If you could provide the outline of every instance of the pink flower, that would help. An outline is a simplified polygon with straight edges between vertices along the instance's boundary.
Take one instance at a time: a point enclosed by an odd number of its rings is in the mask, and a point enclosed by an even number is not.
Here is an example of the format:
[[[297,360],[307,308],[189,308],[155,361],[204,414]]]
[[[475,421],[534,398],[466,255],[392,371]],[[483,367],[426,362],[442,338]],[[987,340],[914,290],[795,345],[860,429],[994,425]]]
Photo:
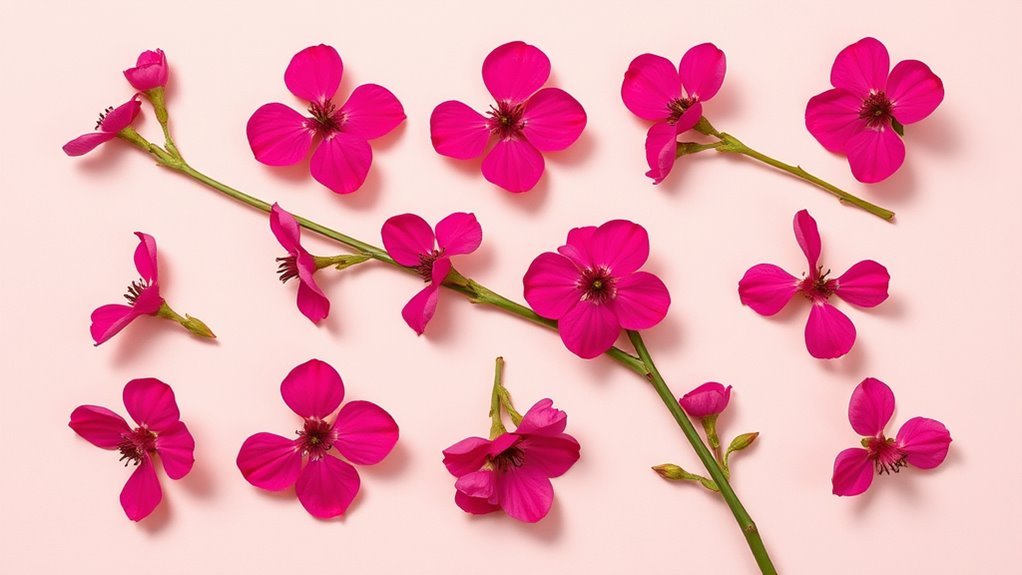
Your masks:
[[[353,192],[361,186],[367,176],[372,160],[372,151],[367,140],[379,138],[390,132],[405,119],[403,107],[391,92],[381,86],[369,84],[358,86],[340,108],[332,102],[340,83],[343,70],[341,58],[332,46],[320,45],[304,49],[293,57],[284,75],[285,84],[294,95],[310,103],[308,110],[312,117],[305,117],[282,103],[271,103],[260,107],[251,117],[247,126],[247,136],[256,160],[271,166],[293,165],[301,160],[314,148],[310,166],[312,177],[336,193],[345,194]]]
[[[484,61],[482,71],[484,83],[496,102],[485,117],[460,101],[446,101],[435,107],[430,120],[431,139],[435,150],[442,155],[462,160],[473,159],[483,155],[492,139],[497,141],[485,156],[481,166],[484,177],[492,183],[514,193],[529,191],[536,185],[544,171],[544,159],[541,153],[564,150],[577,140],[586,125],[586,113],[580,104],[566,92],[557,88],[541,88],[549,78],[551,67],[548,57],[538,48],[516,40],[493,50]]]
[[[117,137],[123,130],[128,129],[140,112],[141,105],[137,93],[132,99],[116,108],[108,108],[100,115],[95,127],[96,131],[82,135],[65,144],[62,149],[69,156],[81,156],[91,151],[98,146]]]
[[[904,60],[891,69],[889,55],[884,45],[876,39],[867,37],[845,48],[838,54],[831,71],[831,82],[834,88],[811,98],[806,109],[806,125],[811,134],[829,151],[847,155],[854,178],[862,182],[871,183],[882,181],[897,171],[904,161],[905,149],[901,136],[904,125],[918,122],[932,113],[944,98],[942,81],[924,63],[914,60]]]
[[[167,474],[171,479],[180,479],[189,473],[194,462],[194,440],[181,418],[171,387],[155,378],[129,380],[123,391],[123,403],[136,425],[133,430],[121,416],[106,408],[89,405],[81,405],[72,412],[69,425],[77,434],[98,447],[109,450],[118,449],[126,466],[132,462],[136,468],[120,493],[120,502],[129,519],[138,521],[148,516],[162,500],[162,493],[152,456],[157,453]]]
[[[942,423],[928,418],[914,417],[904,423],[895,438],[885,438],[884,430],[895,410],[895,399],[892,391],[885,383],[873,378],[865,378],[854,390],[849,403],[849,420],[854,430],[865,437],[861,440],[864,448],[851,448],[841,451],[836,457],[833,473],[833,494],[841,496],[851,496],[860,494],[867,490],[872,482],[875,468],[877,474],[898,473],[902,466],[910,465],[923,469],[935,468],[945,460],[951,440],[950,433]]]
[[[168,69],[166,57],[161,48],[154,51],[144,51],[139,56],[135,67],[124,70],[124,76],[137,91],[144,92],[159,87],[165,87],[168,79]]]
[[[294,217],[274,202],[270,215],[270,229],[289,255],[276,259],[280,263],[278,270],[282,283],[296,277],[300,280],[297,292],[297,306],[302,313],[315,324],[328,316],[330,303],[313,278],[317,268],[313,256],[301,246],[300,228]]]
[[[524,294],[528,303],[540,316],[558,321],[558,330],[562,340],[568,349],[583,358],[593,358],[607,351],[615,342],[622,329],[639,330],[654,327],[666,316],[670,303],[670,296],[664,283],[652,273],[637,271],[648,259],[649,245],[647,232],[642,226],[625,220],[614,220],[597,227],[591,226],[572,229],[568,235],[566,245],[558,247],[558,253],[548,252],[539,255],[532,263],[524,278]]]
[[[102,306],[93,311],[91,318],[92,322],[90,330],[96,345],[100,345],[118,333],[139,316],[146,315],[156,315],[164,304],[164,300],[161,296],[158,276],[157,249],[155,239],[150,235],[140,232],[134,232],[140,241],[134,255],[135,266],[141,277],[129,285],[124,296],[131,305],[111,304]]]
[[[809,273],[799,280],[773,264],[759,264],[749,269],[739,283],[739,293],[742,303],[765,317],[778,313],[797,292],[813,303],[805,330],[806,347],[813,357],[827,359],[840,357],[850,350],[855,340],[856,331],[848,317],[827,302],[833,294],[856,306],[871,308],[887,299],[890,276],[884,266],[872,260],[859,261],[838,278],[828,279],[831,270],[823,271],[823,266],[818,264],[821,251],[821,242],[816,222],[805,209],[795,214],[794,229],[797,242],[808,259]]]
[[[659,185],[672,170],[676,157],[678,136],[696,126],[702,116],[702,102],[710,100],[721,87],[726,72],[726,59],[724,53],[711,43],[704,43],[689,49],[683,57],[678,68],[665,58],[651,54],[642,54],[634,59],[625,73],[621,91],[622,98],[627,108],[640,118],[657,122],[648,130],[645,147],[647,160],[650,169],[646,174]]]
[[[414,269],[428,285],[410,300],[402,310],[402,317],[411,328],[421,335],[435,312],[438,302],[440,287],[452,268],[451,256],[473,253],[480,246],[482,239],[482,230],[473,213],[452,213],[436,224],[436,235],[425,220],[415,214],[404,214],[392,217],[385,222],[381,232],[384,245],[389,255],[400,265]]]
[[[244,476],[253,486],[272,491],[279,491],[295,486],[298,499],[310,514],[319,518],[330,518],[344,513],[358,492],[360,485],[359,475],[355,468],[335,455],[334,449],[354,464],[369,465],[379,463],[389,454],[398,439],[398,426],[387,412],[375,404],[365,401],[349,401],[330,422],[330,417],[340,405],[344,396],[344,386],[339,374],[327,363],[313,359],[294,368],[281,383],[281,394],[286,404],[298,415],[304,418],[304,423],[295,440],[269,433],[256,433],[243,442],[236,463]]]
[[[709,382],[701,385],[684,395],[679,401],[682,407],[690,416],[700,418],[719,415],[728,405],[732,387],[727,385],[726,389],[721,383]]]
[[[484,514],[502,509],[511,517],[524,522],[534,523],[545,517],[549,511],[553,500],[553,490],[550,479],[564,474],[579,458],[580,445],[571,435],[564,433],[567,417],[564,412],[552,407],[552,399],[542,399],[524,415],[515,432],[506,432],[491,440],[478,437],[468,437],[444,450],[444,464],[452,475],[457,476],[455,499],[456,504],[469,514]]]

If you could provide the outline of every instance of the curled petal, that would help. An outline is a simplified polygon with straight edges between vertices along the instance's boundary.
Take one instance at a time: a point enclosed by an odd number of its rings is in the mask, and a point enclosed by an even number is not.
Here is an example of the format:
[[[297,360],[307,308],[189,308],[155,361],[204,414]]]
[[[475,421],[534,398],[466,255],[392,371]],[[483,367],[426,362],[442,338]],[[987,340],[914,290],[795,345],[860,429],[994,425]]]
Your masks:
[[[484,61],[482,69],[483,80],[491,95],[497,100],[515,103],[523,101],[540,88],[548,79],[551,67],[548,57],[538,48],[520,41],[515,41],[500,46],[492,51]]]
[[[739,283],[738,289],[741,302],[748,306],[761,315],[772,316],[784,308],[798,290],[798,284],[799,280],[776,265],[770,264],[758,264],[747,271]]]
[[[258,433],[247,438],[239,452],[236,463],[239,469],[247,481],[258,488],[274,491],[283,490],[295,484],[301,472],[302,455],[299,449],[292,440],[271,433]]]
[[[590,251],[593,236],[596,232],[597,226],[584,226],[569,230],[565,245],[559,247],[557,251],[571,261],[580,268],[586,268],[596,265],[592,258]]]
[[[471,497],[457,490],[455,492],[455,501],[459,508],[470,514],[477,515],[487,514],[499,510],[500,506],[490,502],[486,499]]]
[[[608,304],[613,308],[622,328],[632,330],[650,329],[660,323],[666,315],[670,305],[671,299],[667,288],[657,276],[647,272],[637,272],[617,279],[616,287],[616,297]]]
[[[873,463],[870,458],[867,450],[860,448],[850,448],[840,452],[835,460],[832,479],[833,494],[841,496],[852,496],[861,494],[868,489],[873,479]]]
[[[860,118],[861,99],[847,91],[840,89],[832,89],[817,95],[810,99],[806,107],[805,120],[808,131],[829,151],[837,153],[844,153],[848,142],[853,136],[867,128],[864,120]]]
[[[100,129],[104,132],[113,133],[115,134],[131,125],[139,113],[141,108],[141,103],[137,94],[127,102],[117,107],[106,115],[100,124]]]
[[[557,435],[563,433],[566,427],[567,419],[566,413],[553,407],[553,400],[545,398],[536,403],[526,412],[516,430],[515,434],[550,435]]]
[[[151,235],[140,232],[134,232],[140,242],[134,253],[134,263],[138,272],[143,280],[149,283],[158,283],[158,272],[157,249],[155,240]]]
[[[162,500],[162,491],[152,462],[149,456],[145,455],[124,486],[120,495],[120,503],[128,518],[134,521],[139,521],[150,515]]]
[[[344,118],[343,129],[348,132],[360,136],[366,140],[370,140],[384,136],[399,125],[406,118],[402,105],[394,95],[384,87],[374,84],[365,84],[355,88],[339,112]]]
[[[663,120],[670,116],[669,104],[681,98],[681,82],[678,72],[670,61],[663,57],[651,54],[642,54],[634,59],[625,73],[621,91],[622,99],[627,108],[633,113],[646,120]]]
[[[490,453],[491,441],[480,437],[468,437],[443,450],[444,457],[443,462],[445,466],[452,475],[459,477],[478,470],[484,465],[487,457]]]
[[[417,215],[408,213],[391,217],[384,224],[381,231],[382,240],[389,255],[400,264],[407,267],[414,267],[420,265],[420,255],[426,254],[432,251],[435,245],[435,237],[432,229],[424,219]]]
[[[872,260],[866,260],[857,263],[835,280],[836,284],[835,293],[847,302],[864,307],[873,307],[880,304],[888,298],[888,290],[890,275],[884,266]]]
[[[814,302],[805,330],[805,338],[808,351],[813,357],[821,359],[832,359],[845,355],[851,348],[854,343],[856,332],[853,324],[841,311],[825,302]]]
[[[552,504],[553,498],[553,489],[549,478],[537,469],[532,469],[528,465],[497,475],[497,497],[501,506],[510,517],[529,523],[537,522],[547,515]]]
[[[314,179],[338,194],[347,194],[355,191],[361,187],[367,175],[372,162],[372,150],[366,139],[358,135],[337,132],[322,142],[313,154],[310,164],[310,170]]]
[[[613,345],[620,333],[621,327],[612,309],[605,305],[598,305],[585,301],[580,301],[558,321],[558,330],[562,341],[568,349],[577,355],[585,359],[590,359],[598,356],[605,352]]]
[[[650,169],[644,174],[653,180],[654,185],[661,183],[669,174],[672,170],[677,157],[677,140],[678,132],[676,126],[664,121],[653,124],[648,130],[645,145],[646,160]]]
[[[272,166],[286,166],[295,164],[304,158],[308,153],[312,144],[313,132],[306,124],[306,118],[286,105],[278,103],[269,103],[258,108],[249,119],[246,128],[248,141],[255,158],[261,163]]]
[[[418,335],[422,335],[427,325],[435,313],[438,302],[440,285],[451,267],[450,260],[446,258],[440,258],[433,263],[433,280],[407,303],[402,310],[402,317],[406,322]]]
[[[70,141],[61,148],[68,156],[75,157],[83,155],[93,150],[98,146],[115,138],[117,133],[109,132],[92,132],[80,136]]]
[[[688,131],[695,127],[698,123],[702,116],[702,102],[696,101],[689,106],[675,124],[675,128],[678,135]]]
[[[719,414],[725,410],[729,402],[732,387],[715,382],[707,382],[687,393],[678,401],[689,416],[701,418]]]
[[[593,233],[590,244],[590,253],[594,265],[607,267],[614,276],[622,277],[634,272],[647,261],[649,253],[649,240],[647,231],[640,225],[627,220],[612,220],[603,224]]]
[[[887,95],[892,104],[892,114],[901,124],[909,124],[922,120],[933,112],[944,98],[944,89],[941,79],[933,73],[927,65],[915,60],[908,60],[897,63],[888,77]]]
[[[581,134],[587,122],[587,116],[579,102],[566,92],[557,88],[545,88],[537,92],[525,102],[522,119],[524,123],[523,133],[526,139],[540,151],[559,151],[568,147],[576,141]]]
[[[859,132],[848,141],[846,151],[851,169],[854,177],[862,183],[875,183],[883,180],[894,174],[904,162],[905,154],[904,140],[889,126],[878,129],[869,129]]]
[[[281,394],[286,404],[298,415],[305,418],[324,419],[337,409],[344,397],[344,386],[341,377],[331,365],[318,359],[312,359],[293,368],[281,383]]]
[[[525,300],[541,316],[552,319],[559,319],[581,300],[582,292],[579,288],[580,272],[573,262],[564,256],[549,251],[538,256],[531,264],[523,279]]]
[[[545,165],[543,157],[537,149],[527,141],[511,138],[499,141],[485,157],[482,164],[482,171],[486,179],[490,182],[514,193],[519,193],[531,190],[538,182],[543,173]]]
[[[948,430],[941,422],[932,419],[920,417],[914,417],[903,424],[896,437],[896,443],[905,452],[908,464],[923,469],[931,469],[941,464],[946,457],[952,439]]]
[[[130,306],[118,304],[109,304],[100,307],[92,312],[91,317],[90,333],[96,345],[100,345],[115,335],[141,314],[137,310]]]
[[[328,316],[330,308],[330,302],[312,276],[306,278],[301,278],[297,289],[296,302],[298,308],[302,314],[315,324],[317,324]]]
[[[296,255],[304,251],[301,246],[300,237],[300,228],[294,217],[276,203],[271,206],[270,219],[270,228],[275,237],[290,255]]]
[[[460,101],[445,101],[437,106],[433,111],[430,118],[431,141],[436,152],[445,156],[464,160],[476,158],[482,155],[490,136],[490,129],[486,118]]]
[[[344,514],[360,488],[360,477],[353,466],[329,454],[308,463],[296,482],[296,492],[298,499],[310,514],[321,519],[335,517]]]
[[[75,409],[70,416],[69,426],[80,436],[96,446],[105,449],[114,449],[121,443],[124,434],[131,431],[128,425],[122,417],[107,408],[89,405],[83,405]]]
[[[865,99],[872,91],[880,92],[886,89],[890,64],[888,52],[882,43],[872,37],[867,37],[845,48],[837,55],[831,71],[831,82],[834,87],[849,91],[861,99]]]
[[[172,479],[179,479],[187,475],[193,466],[195,442],[193,437],[183,422],[177,421],[159,433],[156,440],[156,449],[167,475]]]
[[[179,421],[180,415],[173,391],[169,385],[155,378],[144,378],[128,381],[123,391],[123,398],[124,404],[130,416],[139,424],[159,433],[170,429],[172,425]]]
[[[852,428],[861,435],[872,437],[878,436],[883,433],[884,429],[892,416],[895,408],[895,398],[893,393],[887,385],[874,378],[866,378],[854,389],[850,399],[848,413]]]
[[[523,466],[536,471],[540,474],[547,477],[559,477],[568,471],[580,457],[580,446],[577,440],[569,434],[560,433],[556,435],[530,435],[517,445],[524,451],[526,460]]]
[[[460,492],[471,498],[475,499],[490,500],[495,499],[496,482],[494,470],[480,470],[459,477],[455,483],[455,488]]]
[[[705,43],[693,47],[686,52],[679,65],[679,75],[687,97],[700,101],[710,100],[719,90],[723,82],[726,70],[726,58],[724,52],[711,43]]]
[[[482,229],[474,214],[470,213],[457,212],[449,215],[438,222],[436,226],[436,240],[438,248],[447,256],[460,255],[471,253],[477,250],[481,244],[482,238]]]
[[[807,258],[810,270],[810,275],[815,278],[817,273],[817,268],[821,251],[821,242],[816,221],[809,214],[807,210],[802,210],[796,213],[793,223],[794,231],[797,242]]]
[[[340,56],[333,47],[320,44],[302,50],[293,57],[284,74],[285,83],[290,91],[296,96],[311,102],[324,103],[335,95],[340,83],[343,71],[343,66]]]
[[[398,426],[390,414],[375,404],[365,401],[353,401],[346,404],[340,411],[334,424],[337,435],[334,445],[343,456],[354,463],[368,465],[379,463],[391,452],[399,437]]]

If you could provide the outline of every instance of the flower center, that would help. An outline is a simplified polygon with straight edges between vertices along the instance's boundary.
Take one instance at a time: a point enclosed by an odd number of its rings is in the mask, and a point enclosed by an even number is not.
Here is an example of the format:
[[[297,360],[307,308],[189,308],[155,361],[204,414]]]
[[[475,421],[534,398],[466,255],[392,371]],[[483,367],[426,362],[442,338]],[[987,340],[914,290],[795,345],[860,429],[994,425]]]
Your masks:
[[[588,268],[584,270],[577,284],[578,288],[583,291],[582,301],[588,301],[597,305],[601,305],[608,302],[616,297],[616,280],[611,274],[609,269],[603,266],[593,268]]]
[[[513,446],[506,449],[491,459],[494,466],[501,471],[506,471],[520,467],[524,463],[525,457],[523,450]]]
[[[443,250],[435,249],[430,252],[419,254],[419,265],[414,268],[423,280],[428,283],[432,280],[432,272],[435,261],[443,255]]]
[[[810,300],[815,300],[820,298],[827,299],[833,294],[837,287],[836,280],[826,278],[831,272],[831,270],[823,271],[823,267],[820,265],[814,279],[812,276],[804,277],[799,283],[799,288],[803,295]]]
[[[332,447],[337,438],[337,434],[332,425],[322,420],[309,418],[305,420],[304,429],[296,431],[299,437],[297,443],[302,452],[315,460],[324,456]]]
[[[892,104],[890,100],[883,91],[871,92],[869,96],[863,101],[859,114],[860,119],[864,120],[869,128],[877,129],[890,125],[892,118]]]
[[[669,103],[667,107],[669,111],[668,123],[672,125],[676,123],[692,104],[694,104],[696,100],[693,98],[679,98]]]
[[[295,256],[277,257],[276,260],[279,263],[277,271],[281,281],[284,283],[293,278],[298,276],[297,258]]]
[[[135,305],[139,297],[145,289],[150,288],[150,283],[140,278],[139,280],[134,281],[128,286],[125,294],[123,294],[126,299],[131,305]]]
[[[507,101],[499,101],[496,107],[491,105],[490,111],[486,113],[490,116],[488,122],[491,133],[495,134],[503,140],[521,137],[525,124],[523,119],[524,111],[524,107],[523,103],[513,104]]]
[[[894,438],[886,438],[881,435],[877,437],[863,438],[862,444],[869,452],[870,457],[875,460],[875,469],[878,474],[883,474],[898,473],[901,467],[907,466],[906,455],[895,443]]]
[[[312,103],[307,111],[312,115],[312,122],[307,122],[307,126],[317,133],[320,137],[325,137],[336,132],[340,131],[346,120],[345,114],[336,114],[337,106],[332,102],[327,101],[319,103]]]
[[[119,461],[125,461],[125,467],[132,463],[138,466],[146,453],[155,451],[155,447],[156,435],[143,426],[132,431],[122,434],[122,440],[117,447],[121,455]]]
[[[114,109],[114,107],[110,106],[100,113],[94,129],[97,130],[101,129],[102,124],[106,118]]]

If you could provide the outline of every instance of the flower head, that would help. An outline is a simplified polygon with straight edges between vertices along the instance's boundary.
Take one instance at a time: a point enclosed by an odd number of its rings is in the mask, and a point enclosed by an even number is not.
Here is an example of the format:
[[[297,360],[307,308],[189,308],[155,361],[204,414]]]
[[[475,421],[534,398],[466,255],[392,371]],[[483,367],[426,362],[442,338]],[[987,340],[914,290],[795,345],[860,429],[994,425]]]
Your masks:
[[[301,246],[300,227],[292,215],[274,202],[270,215],[270,228],[276,238],[289,255],[277,259],[279,263],[278,270],[282,283],[294,278],[298,278],[297,305],[302,314],[315,324],[328,316],[330,303],[316,282],[314,277],[317,267],[313,256]]]
[[[345,103],[339,107],[332,101],[339,87],[343,70],[341,58],[333,46],[319,45],[304,49],[293,57],[284,75],[286,87],[296,96],[309,102],[308,118],[282,103],[269,103],[257,109],[247,124],[247,136],[256,160],[271,166],[293,165],[301,160],[314,148],[310,166],[312,177],[336,193],[345,194],[356,191],[366,179],[372,160],[372,152],[368,141],[388,134],[406,118],[402,106],[389,90],[373,83],[356,87]]]
[[[140,232],[134,232],[139,239],[139,244],[135,251],[134,258],[135,267],[141,277],[129,285],[124,295],[129,305],[111,304],[102,306],[93,311],[91,318],[92,322],[90,330],[96,345],[102,344],[122,330],[135,319],[142,315],[156,315],[164,304],[164,300],[161,296],[158,278],[157,245],[153,236]]]
[[[124,130],[129,129],[142,108],[137,94],[127,102],[115,108],[109,107],[101,113],[95,127],[96,131],[82,135],[65,144],[62,149],[69,156],[81,156],[91,151],[98,146],[117,137]]]
[[[637,271],[649,257],[649,242],[647,232],[642,226],[626,220],[613,220],[602,225],[576,228],[569,232],[566,243],[555,252],[544,252],[533,261],[524,278],[524,295],[530,306],[541,316],[558,321],[558,330],[562,340],[568,349],[583,358],[593,358],[607,351],[614,343],[622,329],[633,330],[647,329],[656,325],[666,316],[670,303],[670,296],[664,283],[652,273]]]
[[[573,436],[565,433],[567,416],[563,411],[553,408],[551,399],[543,399],[529,409],[514,432],[505,432],[491,440],[480,437],[470,437],[460,441],[444,450],[444,464],[452,475],[458,478],[455,484],[455,503],[469,514],[484,514],[502,509],[511,517],[529,523],[537,522],[547,515],[553,502],[553,489],[549,478],[561,476],[579,459],[580,446]]]
[[[106,408],[90,405],[79,406],[71,414],[69,425],[78,435],[100,448],[119,451],[125,466],[134,465],[135,469],[121,492],[120,502],[129,519],[139,521],[149,515],[162,500],[162,493],[152,455],[158,455],[168,476],[175,480],[184,477],[192,469],[195,442],[180,416],[173,391],[170,386],[156,379],[146,378],[129,381],[123,391],[123,401],[128,413],[136,424],[132,429],[121,416]]]
[[[134,67],[124,70],[123,74],[133,88],[140,92],[144,92],[159,87],[165,87],[168,79],[168,67],[165,53],[160,48],[154,51],[146,50],[140,54]]]
[[[815,96],[808,102],[805,115],[807,129],[828,151],[847,155],[853,175],[861,182],[874,183],[885,179],[897,171],[904,161],[905,147],[901,137],[903,126],[920,121],[932,113],[945,96],[942,81],[922,62],[911,60],[901,61],[891,69],[889,55],[884,45],[876,39],[867,37],[843,49],[836,58],[831,71],[831,82],[834,88]]]
[[[482,71],[484,83],[496,102],[484,116],[460,101],[446,101],[435,107],[430,120],[431,139],[435,150],[442,155],[463,160],[476,158],[487,152],[481,167],[484,177],[492,183],[514,193],[529,191],[536,185],[544,171],[543,152],[564,150],[577,140],[586,125],[586,114],[581,105],[567,93],[557,88],[541,88],[549,78],[551,67],[548,57],[536,47],[516,40],[496,48],[484,60]],[[485,152],[491,141],[495,141],[490,151]]]
[[[437,223],[436,234],[425,220],[415,214],[404,214],[392,217],[385,222],[381,232],[384,245],[389,255],[400,265],[414,269],[428,285],[410,300],[402,310],[402,317],[411,328],[421,335],[435,312],[439,296],[439,289],[452,267],[450,257],[472,253],[480,246],[482,239],[482,230],[473,213],[452,213]]]
[[[935,420],[921,417],[911,418],[902,425],[895,438],[885,438],[884,431],[894,412],[895,400],[893,393],[887,385],[875,378],[867,378],[856,387],[852,394],[849,405],[849,420],[854,430],[862,436],[862,448],[851,448],[841,451],[835,459],[833,474],[833,494],[841,496],[858,495],[867,490],[873,481],[874,474],[898,473],[902,467],[909,465],[923,469],[935,468],[942,463],[946,456],[952,439],[949,432],[943,424]]]
[[[761,315],[770,316],[779,312],[795,294],[800,294],[811,302],[812,306],[805,330],[805,339],[808,350],[813,357],[826,359],[840,357],[850,350],[855,341],[856,331],[849,318],[828,302],[835,295],[851,304],[862,307],[874,307],[887,299],[890,276],[884,266],[872,260],[859,261],[837,278],[829,278],[830,270],[824,271],[820,264],[821,242],[816,222],[805,209],[795,214],[794,227],[796,239],[808,261],[809,270],[800,280],[773,264],[759,264],[749,269],[739,283],[739,294],[742,302]]]
[[[294,485],[298,499],[309,513],[318,518],[330,518],[344,513],[358,492],[360,485],[359,474],[353,466],[339,458],[338,453],[355,464],[370,465],[378,463],[389,454],[398,439],[398,426],[387,412],[375,404],[365,401],[350,401],[332,418],[344,398],[344,385],[337,371],[327,363],[313,359],[294,368],[281,383],[281,394],[286,404],[304,421],[293,439],[269,433],[256,433],[243,443],[236,462],[245,479],[254,486],[271,491],[280,491]]]
[[[683,409],[692,417],[702,418],[719,415],[728,405],[732,388],[730,385],[725,388],[721,383],[709,382],[701,385],[684,395],[679,401]]]
[[[652,54],[642,54],[634,59],[625,73],[621,91],[622,99],[629,110],[641,118],[656,122],[648,131],[645,145],[647,161],[650,168],[646,175],[659,185],[672,170],[676,157],[678,136],[696,126],[702,116],[702,103],[711,99],[721,87],[726,72],[726,59],[724,53],[711,43],[704,43],[689,49],[682,58],[677,69],[668,59]]]

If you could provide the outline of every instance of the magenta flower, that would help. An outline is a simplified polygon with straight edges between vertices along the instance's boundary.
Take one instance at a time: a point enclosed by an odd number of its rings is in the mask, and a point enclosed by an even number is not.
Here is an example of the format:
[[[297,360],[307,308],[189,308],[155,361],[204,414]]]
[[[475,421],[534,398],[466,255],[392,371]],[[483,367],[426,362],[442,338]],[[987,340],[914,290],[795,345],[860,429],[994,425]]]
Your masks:
[[[552,399],[543,399],[529,409],[514,432],[506,432],[491,440],[478,437],[470,437],[460,441],[444,450],[444,464],[452,475],[458,478],[455,484],[455,502],[466,512],[472,514],[486,514],[502,508],[508,516],[524,522],[533,523],[545,518],[553,502],[553,490],[550,479],[564,474],[579,458],[580,445],[571,435],[564,433],[567,417],[564,412],[552,407]]]
[[[300,280],[297,292],[297,305],[302,314],[315,324],[326,318],[329,312],[330,302],[316,283],[314,276],[317,266],[312,255],[301,246],[300,227],[293,216],[274,202],[270,215],[270,228],[276,238],[288,253],[286,257],[276,258],[279,263],[278,271],[282,283],[296,277]]]
[[[872,183],[882,181],[897,171],[904,161],[905,149],[902,139],[903,126],[920,121],[932,113],[944,98],[943,82],[924,63],[914,60],[904,60],[890,70],[890,59],[885,46],[876,39],[867,37],[843,49],[836,58],[831,71],[831,82],[834,88],[817,95],[809,100],[806,110],[806,125],[811,134],[829,151],[846,155],[855,178],[861,182]]]
[[[824,359],[837,358],[847,353],[855,343],[856,331],[848,317],[827,301],[833,294],[854,305],[871,309],[887,299],[890,276],[884,266],[872,260],[859,261],[838,278],[828,279],[831,270],[823,271],[823,266],[818,264],[821,251],[821,242],[816,222],[805,209],[795,214],[794,227],[796,240],[809,261],[809,273],[799,280],[773,264],[759,264],[749,269],[739,283],[739,293],[742,303],[762,315],[771,316],[778,313],[797,292],[813,303],[805,330],[806,347],[813,357]]]
[[[437,153],[460,160],[473,159],[483,155],[492,140],[497,141],[486,154],[481,167],[484,177],[490,182],[514,193],[529,191],[536,185],[544,171],[544,156],[540,153],[564,150],[576,141],[585,127],[587,119],[584,109],[572,96],[558,88],[541,88],[549,78],[551,67],[548,57],[538,48],[516,40],[496,48],[484,60],[482,71],[484,83],[496,102],[485,117],[460,101],[446,101],[435,107],[430,120],[431,140]]]
[[[195,441],[180,417],[173,391],[170,386],[155,378],[129,380],[123,391],[123,403],[136,425],[133,430],[121,416],[103,407],[88,405],[79,406],[71,414],[69,425],[78,435],[100,448],[119,451],[126,467],[132,462],[136,467],[120,494],[121,505],[130,520],[138,521],[148,516],[162,500],[162,493],[152,455],[158,455],[168,476],[175,480],[186,476],[193,466]]]
[[[116,108],[110,107],[100,114],[95,127],[96,131],[82,135],[65,144],[62,149],[69,156],[81,156],[91,151],[98,146],[115,138],[124,130],[129,129],[142,108],[137,93],[132,99]]]
[[[270,433],[258,433],[249,437],[241,447],[236,463],[244,476],[253,486],[272,491],[284,490],[294,485],[298,499],[309,513],[318,518],[331,518],[344,513],[358,492],[360,485],[359,474],[353,466],[337,457],[334,450],[353,463],[367,465],[379,463],[390,453],[399,437],[398,426],[387,412],[375,404],[365,401],[349,401],[330,422],[330,417],[340,405],[344,396],[344,385],[337,371],[327,363],[313,359],[294,368],[281,383],[281,394],[286,404],[305,421],[294,440]]]
[[[728,405],[732,387],[727,385],[726,389],[722,384],[714,382],[707,382],[687,393],[679,400],[681,406],[690,416],[700,418],[719,415]]]
[[[358,85],[340,109],[332,100],[339,87],[343,70],[341,58],[333,46],[319,45],[304,49],[294,56],[285,72],[284,78],[287,88],[296,96],[310,103],[308,110],[312,117],[305,117],[282,103],[271,103],[260,107],[251,117],[247,126],[247,136],[256,160],[271,166],[287,166],[299,162],[314,148],[310,168],[313,178],[336,193],[343,194],[354,192],[363,184],[372,162],[372,150],[368,141],[388,134],[405,119],[403,107],[393,94],[385,88],[372,84]]]
[[[613,220],[597,228],[593,226],[576,228],[569,232],[566,244],[558,248],[558,253],[548,252],[541,254],[533,261],[524,278],[524,294],[528,303],[540,316],[558,321],[558,330],[562,340],[568,349],[583,358],[593,358],[605,352],[614,344],[622,329],[639,330],[654,327],[666,316],[670,303],[670,296],[666,287],[658,277],[650,273],[637,271],[648,259],[649,245],[647,231],[641,226],[626,220]]]
[[[853,391],[849,405],[849,420],[854,430],[865,437],[861,441],[863,448],[851,448],[841,451],[836,457],[833,473],[833,494],[841,496],[853,496],[865,492],[872,483],[875,469],[877,474],[898,473],[901,467],[910,465],[923,469],[935,468],[945,460],[952,439],[949,432],[943,424],[935,420],[921,417],[914,417],[904,423],[895,438],[885,438],[884,430],[895,410],[895,399],[892,391],[885,383],[873,378],[865,378]]]
[[[451,256],[473,253],[480,246],[482,239],[482,230],[474,214],[457,212],[449,215],[437,223],[435,236],[433,230],[425,220],[415,214],[404,214],[392,217],[385,222],[381,232],[384,245],[389,255],[400,265],[414,269],[428,285],[410,300],[402,310],[402,316],[406,322],[420,336],[435,313],[438,302],[440,287],[452,268]]]
[[[704,43],[689,49],[682,58],[678,69],[666,58],[651,54],[642,54],[634,59],[625,73],[621,91],[622,98],[627,108],[638,117],[656,122],[648,131],[645,145],[647,162],[650,168],[646,175],[659,185],[672,170],[676,157],[678,136],[696,126],[702,116],[702,102],[710,100],[719,90],[723,82],[726,69],[725,54],[712,43]]]
[[[124,76],[137,91],[144,92],[159,87],[165,87],[168,79],[168,69],[166,57],[161,48],[154,51],[144,51],[139,56],[135,67],[124,70]]]

